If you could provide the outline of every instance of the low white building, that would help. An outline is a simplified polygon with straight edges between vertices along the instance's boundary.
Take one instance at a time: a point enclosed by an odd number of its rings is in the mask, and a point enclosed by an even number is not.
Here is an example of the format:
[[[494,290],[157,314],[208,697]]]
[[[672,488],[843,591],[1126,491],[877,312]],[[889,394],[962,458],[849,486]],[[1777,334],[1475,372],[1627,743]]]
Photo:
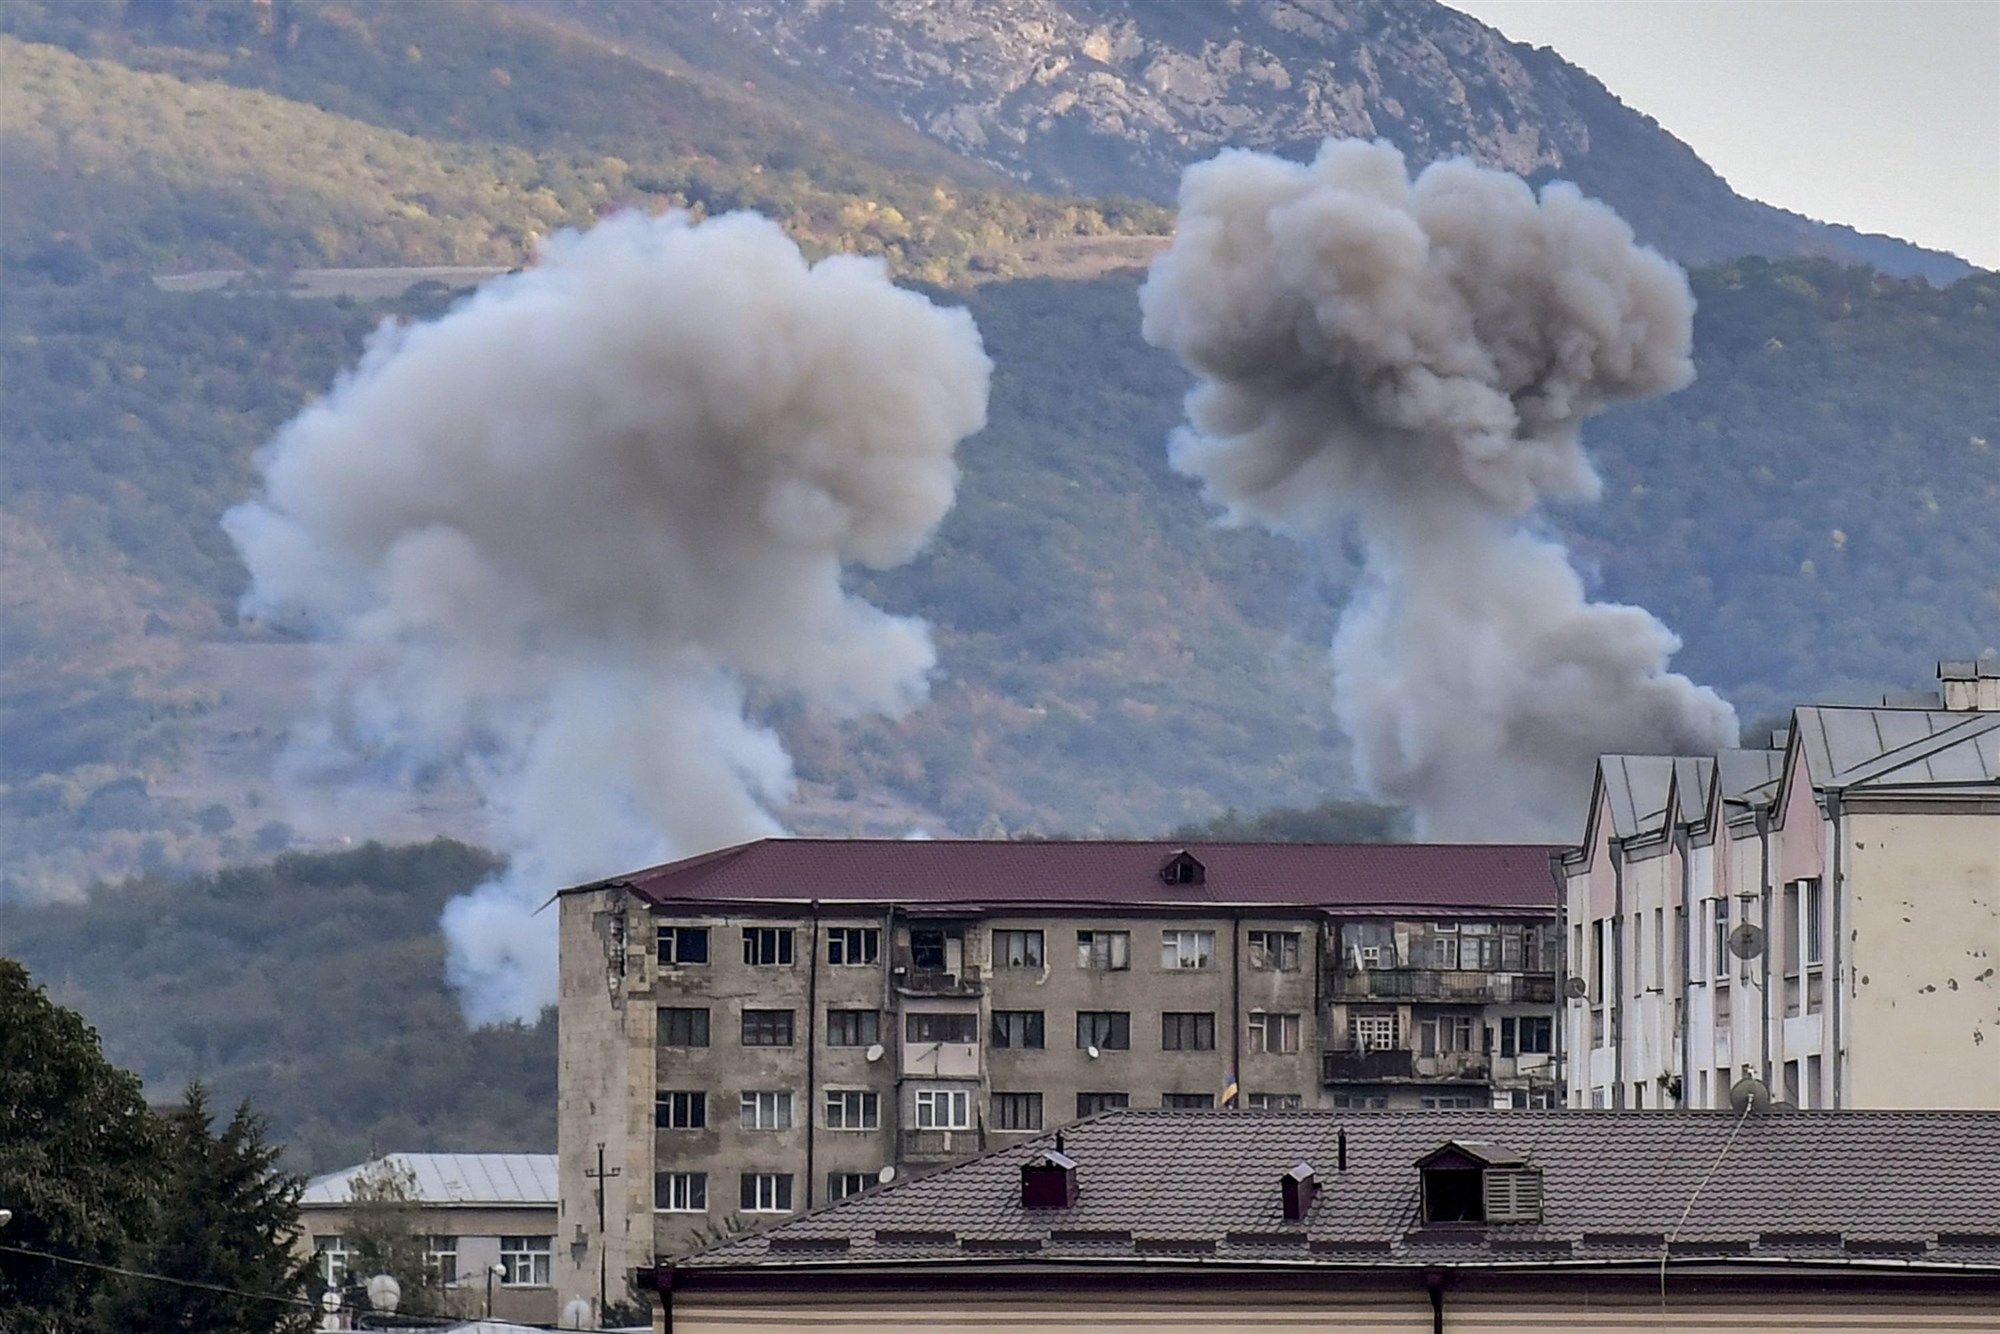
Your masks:
[[[483,1316],[489,1290],[493,1317],[544,1325],[556,1323],[558,1312],[552,1277],[558,1213],[557,1160],[554,1154],[398,1153],[312,1179],[301,1196],[302,1245],[313,1253],[321,1280],[337,1286],[349,1278],[349,1205],[355,1179],[387,1170],[402,1180],[422,1212],[417,1231],[429,1237],[429,1255],[450,1294],[456,1315]]]
[[[2000,669],[1975,663],[1940,663],[1941,693],[1872,707],[1800,707],[1774,748],[1695,757],[1602,756],[1582,844],[1563,858],[1563,1068],[1572,1107],[1727,1106],[1732,1085],[1747,1074],[1764,1081],[1777,1099],[1803,1107],[2000,1109],[2000,700]]]

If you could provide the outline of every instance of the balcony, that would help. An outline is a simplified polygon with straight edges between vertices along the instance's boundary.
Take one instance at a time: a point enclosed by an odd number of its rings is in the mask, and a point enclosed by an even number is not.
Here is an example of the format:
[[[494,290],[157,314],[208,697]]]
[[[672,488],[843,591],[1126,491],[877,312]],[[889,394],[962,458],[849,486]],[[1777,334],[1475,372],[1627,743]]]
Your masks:
[[[901,1161],[917,1163],[944,1163],[969,1158],[983,1151],[985,1147],[983,1130],[976,1128],[954,1130],[904,1129],[899,1134],[899,1156]]]
[[[1405,1049],[1358,1050],[1334,1049],[1322,1054],[1322,1083],[1327,1084],[1364,1083],[1488,1083],[1491,1077],[1491,1060],[1486,1054],[1475,1052],[1448,1052],[1425,1055]]]
[[[1554,973],[1500,973],[1475,970],[1402,969],[1340,970],[1332,974],[1332,990],[1335,1001],[1380,1000],[1432,1001],[1449,1004],[1528,1003],[1553,1004],[1557,995]]]
[[[983,975],[980,967],[967,965],[954,969],[914,967],[906,955],[899,952],[891,968],[891,984],[904,995],[943,997],[976,997],[983,992]]]

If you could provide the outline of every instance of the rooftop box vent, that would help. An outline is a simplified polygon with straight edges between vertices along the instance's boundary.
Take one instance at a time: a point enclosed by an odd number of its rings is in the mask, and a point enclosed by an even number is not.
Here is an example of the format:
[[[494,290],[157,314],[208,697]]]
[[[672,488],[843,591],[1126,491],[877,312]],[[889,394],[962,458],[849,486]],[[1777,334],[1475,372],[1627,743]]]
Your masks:
[[[1301,1222],[1306,1219],[1319,1190],[1314,1170],[1309,1163],[1301,1162],[1281,1176],[1280,1186],[1284,1217],[1287,1222]]]
[[[1423,1218],[1427,1223],[1480,1222],[1493,1223],[1536,1222],[1542,1218],[1542,1175],[1522,1153],[1486,1142],[1452,1140],[1417,1161],[1422,1179]]]
[[[1199,885],[1205,883],[1205,868],[1202,863],[1186,851],[1181,850],[1168,860],[1160,872],[1160,878],[1169,885]]]
[[[1029,1159],[1021,1168],[1021,1204],[1024,1209],[1059,1209],[1073,1206],[1077,1197],[1077,1162],[1060,1151],[1046,1150]]]

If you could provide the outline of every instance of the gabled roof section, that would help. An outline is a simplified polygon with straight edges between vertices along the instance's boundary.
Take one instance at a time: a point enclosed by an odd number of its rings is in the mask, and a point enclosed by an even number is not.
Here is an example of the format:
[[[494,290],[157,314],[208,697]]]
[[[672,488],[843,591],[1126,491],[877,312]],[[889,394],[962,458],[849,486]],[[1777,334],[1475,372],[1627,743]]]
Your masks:
[[[521,1154],[397,1153],[311,1179],[300,1200],[303,1205],[347,1205],[355,1178],[379,1171],[384,1163],[409,1183],[415,1201],[436,1206],[472,1206],[505,1205],[557,1207],[557,1155]]]
[[[1526,1154],[1487,1141],[1451,1139],[1418,1159],[1415,1165],[1420,1169],[1463,1166],[1480,1168],[1497,1167],[1516,1167],[1525,1165],[1529,1160]]]
[[[1538,1257],[1565,1266],[1655,1264],[1672,1236],[1676,1262],[1704,1256],[1856,1265],[1892,1246],[1899,1266],[2000,1267],[2000,1112],[1808,1111],[1741,1116],[1725,1111],[1603,1110],[1416,1112],[1296,1111],[1193,1112],[1161,1109],[1112,1112],[1065,1128],[1065,1147],[1086,1183],[1060,1218],[1019,1205],[1020,1168],[1054,1143],[1049,1135],[846,1200],[678,1261],[677,1274],[697,1282],[704,1271],[894,1270],[915,1265],[937,1274],[977,1265],[1241,1263],[1424,1268],[1522,1264],[1529,1243]],[[1497,1230],[1427,1227],[1422,1220],[1420,1163],[1444,1152],[1542,1172],[1542,1216]],[[1302,1160],[1320,1168],[1321,1201],[1305,1220],[1287,1220],[1272,1182]],[[1330,1170],[1345,1142],[1347,1170]]]
[[[1795,710],[1794,743],[1801,748],[1814,789],[1920,795],[1989,795],[2000,793],[2000,712],[1981,712],[1852,707],[1812,706]]]
[[[1659,832],[1663,826],[1665,810],[1677,763],[1675,757],[1663,756],[1607,754],[1600,757],[1598,762],[1612,818],[1614,836],[1623,839]]]
[[[1230,907],[1302,906],[1343,914],[1403,910],[1520,916],[1553,914],[1556,896],[1548,845],[1182,843],[1159,841],[1055,841],[766,839],[564,891],[622,887],[656,909],[776,905],[900,905],[915,911],[999,911],[1080,906]],[[1201,869],[1191,883],[1166,883],[1162,868],[1193,863]]]

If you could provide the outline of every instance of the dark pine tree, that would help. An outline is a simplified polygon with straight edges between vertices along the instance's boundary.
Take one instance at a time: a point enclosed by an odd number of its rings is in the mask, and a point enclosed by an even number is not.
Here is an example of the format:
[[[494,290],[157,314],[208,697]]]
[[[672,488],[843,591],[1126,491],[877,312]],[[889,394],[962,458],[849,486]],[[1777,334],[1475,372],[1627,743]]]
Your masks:
[[[312,1263],[295,1252],[303,1180],[276,1167],[281,1150],[264,1142],[265,1125],[244,1102],[218,1134],[204,1087],[191,1084],[182,1105],[164,1116],[167,1167],[150,1236],[132,1251],[127,1267],[147,1277],[124,1276],[107,1285],[99,1304],[100,1325],[105,1331],[143,1329],[201,1330],[208,1334],[293,1334],[315,1326],[305,1290]]]

